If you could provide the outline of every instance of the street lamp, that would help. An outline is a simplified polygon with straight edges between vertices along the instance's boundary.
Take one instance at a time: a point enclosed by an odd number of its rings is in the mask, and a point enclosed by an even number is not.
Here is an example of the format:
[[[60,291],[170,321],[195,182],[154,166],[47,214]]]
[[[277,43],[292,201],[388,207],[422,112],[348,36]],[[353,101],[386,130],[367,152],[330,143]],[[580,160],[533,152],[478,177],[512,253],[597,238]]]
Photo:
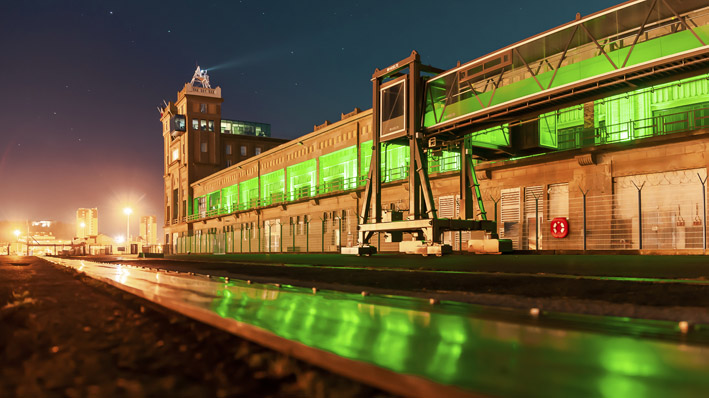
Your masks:
[[[130,242],[129,224],[130,216],[131,212],[132,214],[132,209],[129,207],[127,207],[123,209],[124,214],[126,214],[127,218],[127,226],[126,241],[129,242]]]
[[[86,226],[85,222],[81,222],[80,225],[80,226],[82,229],[82,234],[81,238],[85,238],[85,226]]]

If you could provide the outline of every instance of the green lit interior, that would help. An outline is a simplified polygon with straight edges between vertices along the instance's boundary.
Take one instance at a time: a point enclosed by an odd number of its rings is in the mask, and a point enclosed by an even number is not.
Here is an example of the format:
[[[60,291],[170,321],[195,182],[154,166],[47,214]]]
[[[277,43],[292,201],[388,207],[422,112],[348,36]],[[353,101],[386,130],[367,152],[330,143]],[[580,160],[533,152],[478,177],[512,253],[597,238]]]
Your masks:
[[[452,84],[458,84],[449,76],[427,82],[427,90],[431,95],[427,96],[423,126],[428,127],[477,111],[530,95],[543,92],[532,76],[500,87],[493,91],[482,92],[476,97],[471,95],[449,98],[447,94]],[[684,30],[641,42],[636,44],[626,66],[627,67],[666,56],[701,47],[701,43],[691,32]],[[550,89],[585,79],[601,75],[615,69],[602,53],[597,55],[558,68]],[[616,65],[622,65],[630,47],[626,47],[606,52]],[[549,70],[535,76],[543,88],[547,87],[555,71]],[[709,42],[709,26],[705,25],[694,28],[694,32],[705,42]]]
[[[351,146],[319,157],[319,164],[320,168],[319,179],[319,183],[322,188],[324,193],[336,191],[356,188],[357,178],[357,150],[356,146]]]
[[[283,201],[285,197],[285,174],[283,169],[280,169],[273,172],[260,176],[261,192],[261,205],[268,205],[272,203],[277,203]]]
[[[258,206],[258,195],[259,181],[258,177],[256,177],[239,183],[239,209],[243,210],[251,208]]]
[[[563,150],[625,141],[709,127],[709,74],[700,76],[649,87],[540,115],[538,119],[539,145],[554,150]],[[269,173],[210,193],[193,199],[192,216],[211,215],[249,209],[282,201],[291,201],[330,192],[353,189],[362,185],[369,171],[372,153],[372,140],[359,144],[360,167],[357,171],[357,146],[352,146]],[[381,144],[382,170],[382,183],[407,179],[410,159],[408,145],[388,142]],[[473,147],[510,147],[510,126],[507,124],[468,134],[468,141]],[[461,166],[459,150],[444,150],[427,152],[429,174],[459,171]],[[593,127],[585,125],[589,112],[592,112]],[[261,186],[261,197],[259,198],[259,182]]]
[[[288,182],[288,200],[297,200],[301,198],[313,196],[315,192],[317,169],[317,162],[315,158],[287,167],[286,171]]]
[[[540,115],[537,119],[523,122],[537,122],[539,147],[555,151],[627,141],[653,136],[694,130],[709,127],[709,74],[653,86]],[[190,203],[190,216],[194,218],[245,210],[282,201],[292,201],[327,193],[353,189],[364,185],[370,167],[373,141],[369,140],[357,146],[352,146],[311,159],[195,198]],[[428,82],[424,125],[428,127],[483,108],[481,104],[496,105],[542,91],[533,78],[515,79],[497,88],[493,97],[491,92],[480,92],[477,98],[470,94],[448,97],[446,93],[455,81],[455,73]],[[689,31],[683,30],[645,39],[637,43],[628,61],[628,66],[699,47],[699,42]],[[575,53],[569,52],[568,62],[557,69],[552,88],[612,71],[612,67],[603,54],[592,53],[598,49],[583,48]],[[408,178],[410,160],[408,145],[395,142],[381,143],[381,175],[383,184]],[[508,123],[471,133],[466,137],[471,146],[489,148],[511,147],[511,128]],[[461,165],[460,152],[454,148],[426,152],[429,174],[460,171]],[[609,45],[608,55],[618,65],[622,63],[630,49],[627,45],[619,48]],[[709,26],[703,25],[693,30],[705,41],[709,43]],[[545,88],[554,70],[544,70],[536,77]],[[242,122],[222,120],[222,130],[237,129]],[[252,123],[255,134],[257,125]]]
[[[549,148],[569,149],[644,138],[651,136],[669,134],[703,128],[709,125],[709,74],[702,76],[676,81],[605,98],[591,103],[589,109],[584,110],[584,104],[562,109],[539,116],[540,144]],[[584,127],[584,114],[588,115],[592,109],[593,126]]]

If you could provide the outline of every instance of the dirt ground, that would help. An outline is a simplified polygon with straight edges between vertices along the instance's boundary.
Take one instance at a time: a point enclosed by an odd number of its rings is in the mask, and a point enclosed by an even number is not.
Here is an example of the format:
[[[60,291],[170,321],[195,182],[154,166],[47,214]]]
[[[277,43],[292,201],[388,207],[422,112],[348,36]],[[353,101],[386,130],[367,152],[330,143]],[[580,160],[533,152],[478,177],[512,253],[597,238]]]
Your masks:
[[[330,373],[163,309],[82,275],[35,258],[1,256],[0,261],[0,397],[329,397],[388,397],[386,393]]]

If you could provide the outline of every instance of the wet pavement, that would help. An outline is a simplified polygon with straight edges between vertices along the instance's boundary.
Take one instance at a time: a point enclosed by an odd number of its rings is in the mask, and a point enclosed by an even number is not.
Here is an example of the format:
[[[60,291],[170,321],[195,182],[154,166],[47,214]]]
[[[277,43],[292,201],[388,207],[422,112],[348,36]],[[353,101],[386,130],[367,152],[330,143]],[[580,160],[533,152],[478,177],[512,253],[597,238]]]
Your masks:
[[[290,286],[261,285],[222,278],[160,272],[119,265],[98,264],[77,260],[60,260],[65,264],[95,277],[106,279],[158,302],[179,302],[181,306],[217,314],[224,321],[252,325],[268,333],[347,358],[473,392],[501,396],[532,396],[557,397],[580,396],[631,396],[636,397],[703,396],[709,388],[709,347],[691,336],[706,336],[706,326],[695,327],[686,337],[680,333],[675,323],[654,321],[639,322],[625,318],[585,317],[585,322],[600,323],[595,329],[580,327],[577,320],[548,313],[536,319],[525,312],[450,302],[431,304],[427,299],[372,295],[368,296],[331,291],[320,291]]]

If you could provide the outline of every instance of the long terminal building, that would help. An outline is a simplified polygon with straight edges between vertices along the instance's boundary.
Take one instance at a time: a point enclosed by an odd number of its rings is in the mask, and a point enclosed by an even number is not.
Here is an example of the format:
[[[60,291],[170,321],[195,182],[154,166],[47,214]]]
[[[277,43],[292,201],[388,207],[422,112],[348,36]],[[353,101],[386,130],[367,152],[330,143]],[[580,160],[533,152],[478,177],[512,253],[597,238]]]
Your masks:
[[[389,230],[362,235],[362,225],[423,219],[495,221],[491,234],[511,241],[515,250],[622,250],[706,252],[706,189],[709,112],[709,5],[703,0],[643,0],[627,2],[575,20],[445,71],[421,64],[417,53],[373,74],[373,109],[343,113],[339,121],[316,125],[311,133],[290,141],[270,138],[269,125],[221,119],[221,89],[187,83],[176,101],[161,109],[165,159],[165,242],[173,253],[333,252],[367,242],[383,251],[399,251],[399,240],[425,239],[465,250],[474,228],[443,228],[433,236],[407,230],[398,236]]]

